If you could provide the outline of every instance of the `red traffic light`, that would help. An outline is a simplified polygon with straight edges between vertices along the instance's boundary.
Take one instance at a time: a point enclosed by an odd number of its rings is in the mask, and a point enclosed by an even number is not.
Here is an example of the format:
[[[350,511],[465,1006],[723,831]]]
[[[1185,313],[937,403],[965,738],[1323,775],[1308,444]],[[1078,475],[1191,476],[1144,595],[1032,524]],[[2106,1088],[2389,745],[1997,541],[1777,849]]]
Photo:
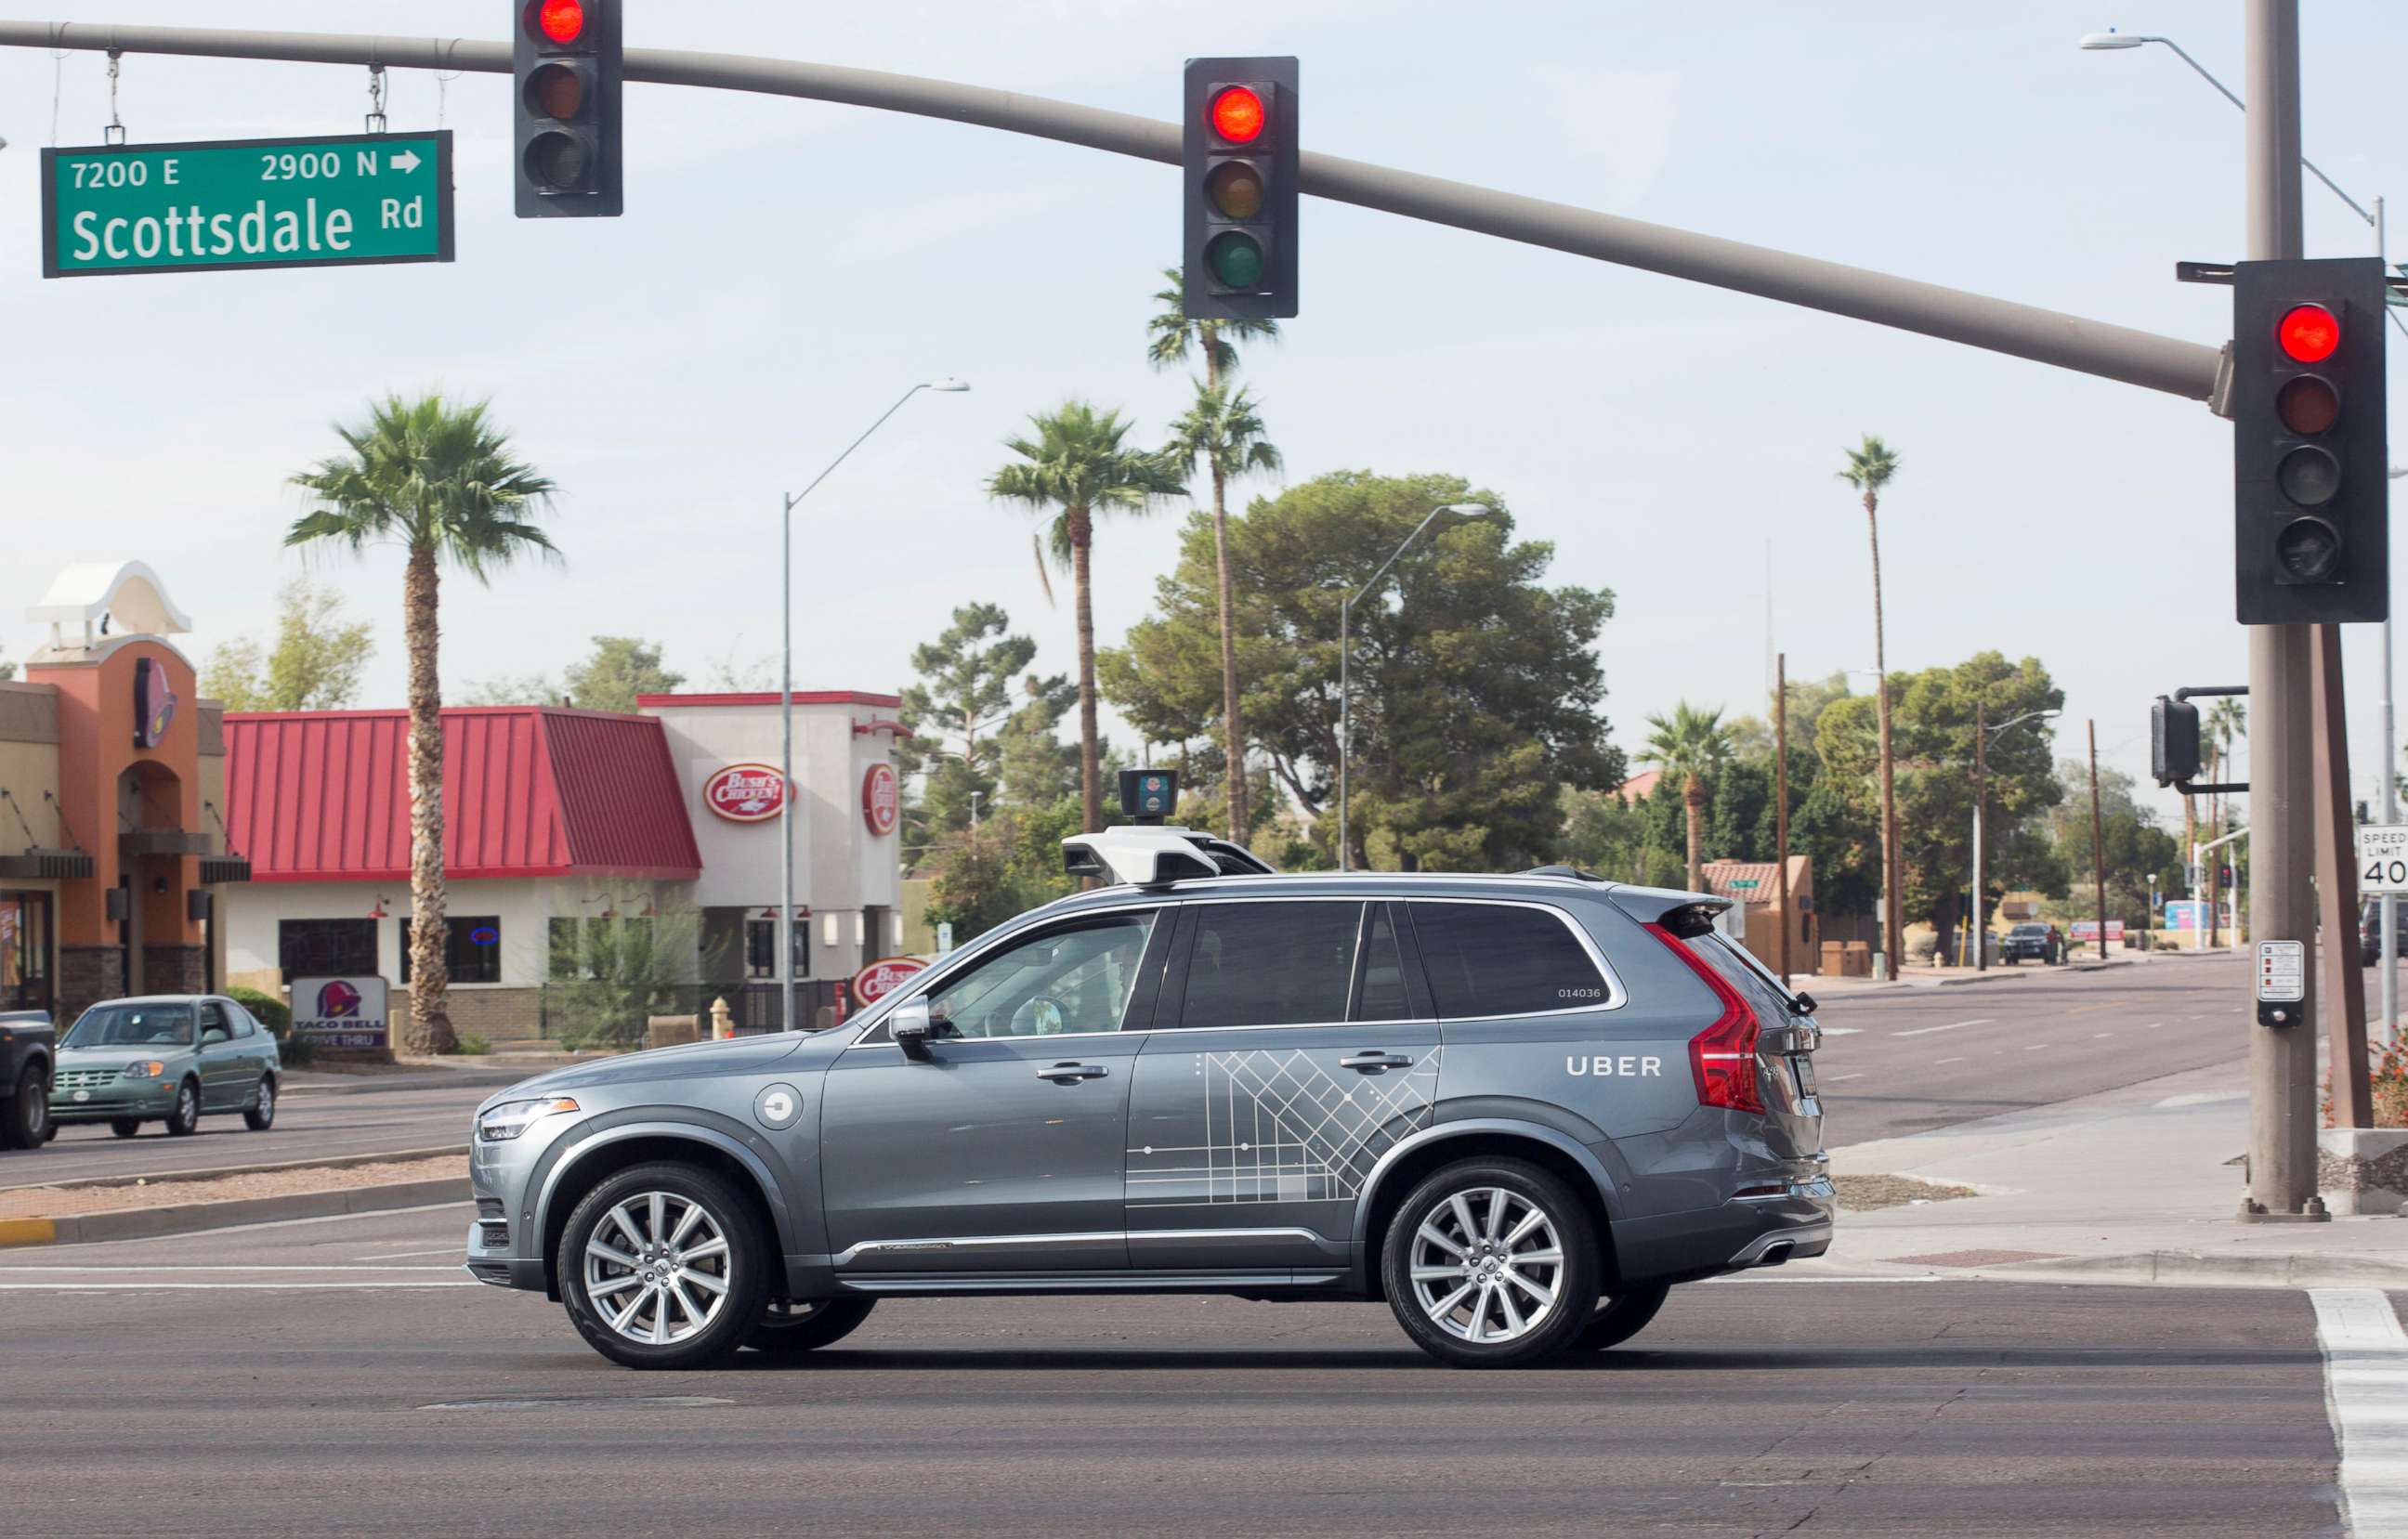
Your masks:
[[[556,44],[566,45],[576,41],[584,30],[586,16],[582,0],[537,0],[535,14],[537,28],[543,37]]]
[[[2278,343],[2285,354],[2301,363],[2318,363],[2331,357],[2339,346],[2340,329],[2337,318],[2322,305],[2305,304],[2293,306],[2284,314],[2277,327]]]
[[[1233,86],[1220,92],[1212,100],[1209,111],[1211,126],[1222,138],[1232,143],[1250,143],[1260,136],[1267,123],[1264,103],[1254,91],[1241,86]]]

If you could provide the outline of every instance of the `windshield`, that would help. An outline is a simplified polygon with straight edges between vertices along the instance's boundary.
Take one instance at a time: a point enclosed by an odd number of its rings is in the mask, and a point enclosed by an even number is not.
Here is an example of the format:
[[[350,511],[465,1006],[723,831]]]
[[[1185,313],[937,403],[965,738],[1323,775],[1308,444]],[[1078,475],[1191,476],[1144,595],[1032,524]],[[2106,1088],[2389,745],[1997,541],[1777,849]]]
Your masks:
[[[194,1014],[190,1005],[102,1005],[88,1010],[77,1022],[61,1047],[67,1048],[150,1046],[192,1046],[194,1041]]]
[[[2046,934],[2048,926],[2038,923],[2022,923],[2014,926],[2011,933],[2019,936],[2042,936]]]

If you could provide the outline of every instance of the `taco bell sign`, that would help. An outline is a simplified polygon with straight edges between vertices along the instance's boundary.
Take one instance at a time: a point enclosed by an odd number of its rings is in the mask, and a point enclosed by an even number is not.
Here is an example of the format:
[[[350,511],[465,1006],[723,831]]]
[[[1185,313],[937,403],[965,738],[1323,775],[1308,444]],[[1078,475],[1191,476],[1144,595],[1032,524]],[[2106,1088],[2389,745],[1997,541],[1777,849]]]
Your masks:
[[[291,1026],[294,1036],[319,1047],[337,1048],[387,1048],[390,1045],[386,980],[375,975],[337,977],[294,978],[291,992]]]

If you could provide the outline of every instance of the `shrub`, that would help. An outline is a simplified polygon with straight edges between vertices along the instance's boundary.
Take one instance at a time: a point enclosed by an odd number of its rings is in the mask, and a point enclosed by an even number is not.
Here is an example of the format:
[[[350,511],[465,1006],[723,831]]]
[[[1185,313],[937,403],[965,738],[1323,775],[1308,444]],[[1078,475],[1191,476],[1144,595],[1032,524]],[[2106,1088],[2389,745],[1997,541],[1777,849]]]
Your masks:
[[[280,998],[258,990],[246,988],[235,988],[228,990],[227,996],[269,1028],[271,1033],[282,1040],[290,1035],[291,1015],[288,1005]]]
[[[488,1056],[492,1050],[489,1040],[474,1033],[458,1033],[452,1052],[465,1056]]]

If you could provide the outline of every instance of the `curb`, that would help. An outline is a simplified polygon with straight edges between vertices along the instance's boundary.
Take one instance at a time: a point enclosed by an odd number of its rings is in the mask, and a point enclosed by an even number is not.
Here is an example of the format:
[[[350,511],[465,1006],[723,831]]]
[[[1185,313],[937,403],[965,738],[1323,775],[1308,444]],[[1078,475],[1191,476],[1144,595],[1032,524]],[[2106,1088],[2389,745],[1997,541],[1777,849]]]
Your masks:
[[[137,1172],[52,1182],[33,1182],[11,1188],[0,1188],[0,1192],[37,1189],[67,1191],[139,1185],[162,1185],[196,1182],[242,1176],[280,1173],[294,1170],[339,1169],[369,1164],[467,1155],[472,1151],[467,1144],[451,1146],[302,1159],[293,1161],[165,1172]]]
[[[500,1089],[549,1070],[532,1069],[505,1075],[477,1070],[445,1071],[440,1078],[411,1074],[355,1076],[357,1083],[285,1085],[280,1090],[285,1099],[466,1089]]]
[[[143,1238],[262,1222],[374,1212],[471,1200],[470,1181],[466,1176],[336,1190],[185,1204],[48,1218],[0,1219],[0,1248]]]
[[[2018,1282],[2117,1286],[2274,1289],[2344,1287],[2408,1290],[2408,1261],[2387,1261],[2337,1254],[2281,1253],[2220,1256],[2183,1250],[2154,1250],[2109,1256],[2075,1257],[1959,1269],[1882,1261],[1852,1267],[1843,1264],[1817,1270],[1863,1277],[1925,1277],[1946,1281]]]

